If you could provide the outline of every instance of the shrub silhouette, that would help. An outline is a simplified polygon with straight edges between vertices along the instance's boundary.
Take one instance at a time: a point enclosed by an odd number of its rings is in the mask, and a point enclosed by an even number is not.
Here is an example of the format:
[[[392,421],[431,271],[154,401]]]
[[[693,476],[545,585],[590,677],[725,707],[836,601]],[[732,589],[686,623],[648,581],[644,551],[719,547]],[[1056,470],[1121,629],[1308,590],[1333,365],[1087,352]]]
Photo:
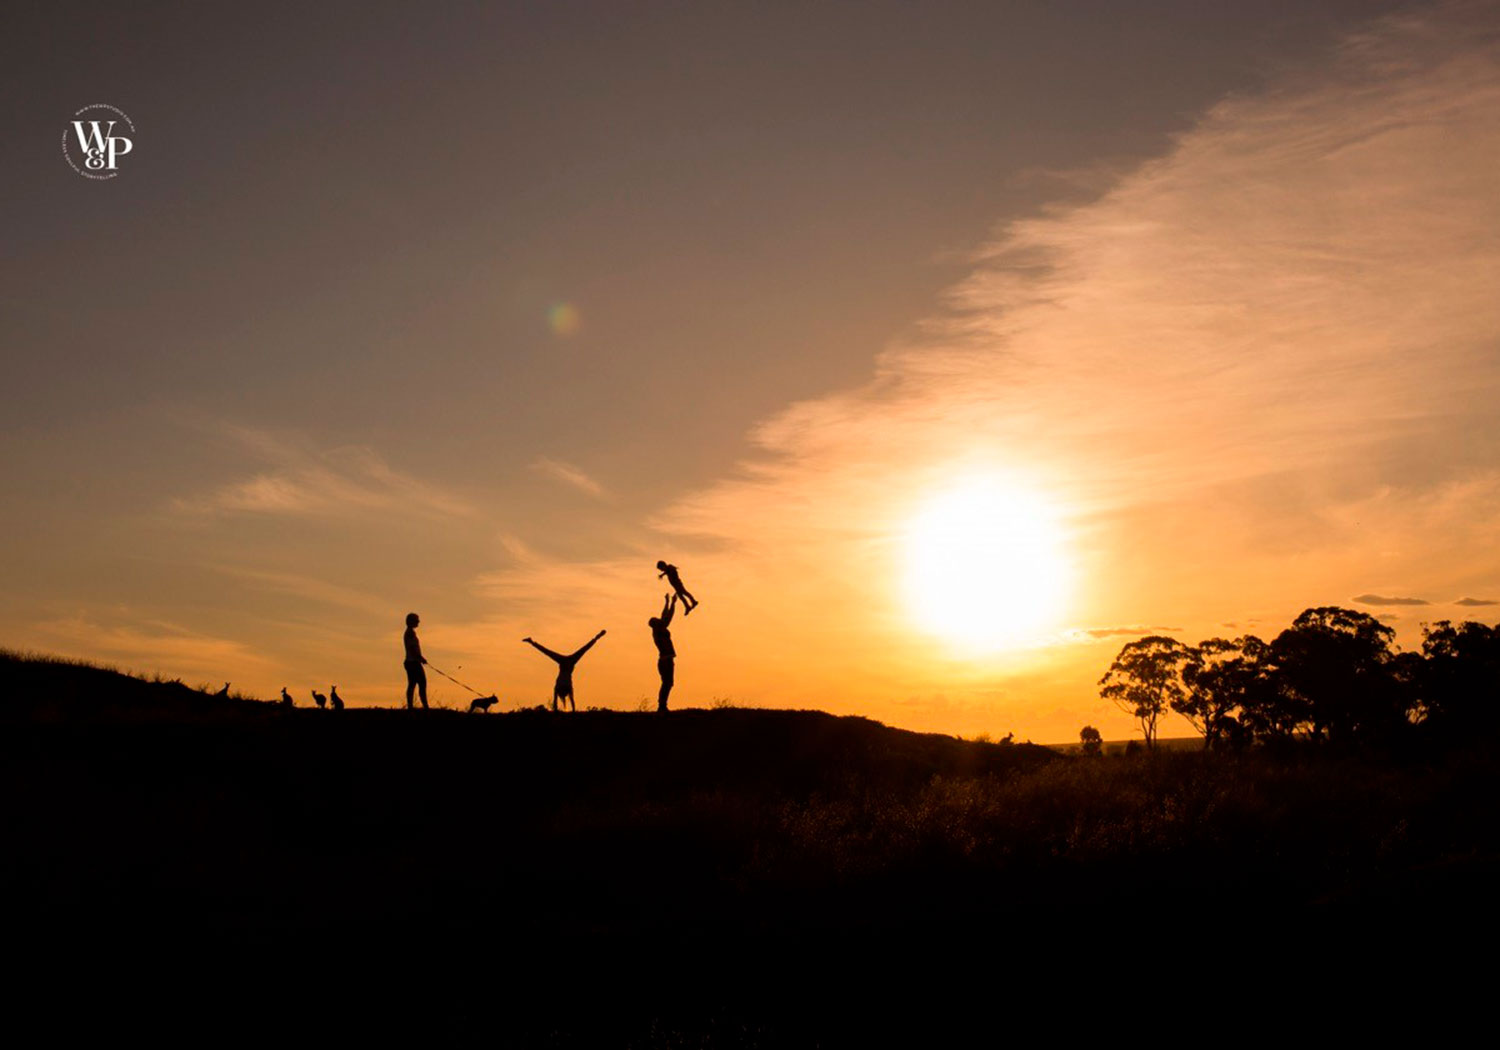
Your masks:
[[[1102,735],[1096,727],[1086,725],[1080,731],[1081,748],[1084,755],[1096,757],[1102,754]]]

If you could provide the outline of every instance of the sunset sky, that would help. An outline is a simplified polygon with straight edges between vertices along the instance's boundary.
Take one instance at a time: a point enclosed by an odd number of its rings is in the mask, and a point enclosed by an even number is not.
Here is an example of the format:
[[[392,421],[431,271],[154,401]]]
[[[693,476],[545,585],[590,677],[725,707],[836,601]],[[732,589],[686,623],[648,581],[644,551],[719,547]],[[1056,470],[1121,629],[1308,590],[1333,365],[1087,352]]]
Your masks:
[[[547,701],[554,668],[520,638],[568,651],[609,629],[577,670],[578,703],[633,710],[657,688],[648,618],[662,603],[655,560],[675,561],[704,607],[673,626],[679,655],[674,705],[814,707],[917,729],[1065,742],[1086,722],[1124,738],[1132,721],[1097,696],[1096,682],[1122,643],[1146,633],[1271,637],[1306,606],[1340,604],[1383,616],[1412,648],[1424,622],[1500,615],[1500,4],[1364,2],[874,3],[27,5],[6,16],[0,327],[9,398],[0,422],[0,642],[269,695],[337,686],[354,705],[399,702],[402,617],[417,610],[431,663],[513,706]],[[70,170],[57,145],[77,109],[95,102],[119,107],[137,129],[117,179],[90,182]],[[469,696],[436,676],[433,697],[457,706]]]

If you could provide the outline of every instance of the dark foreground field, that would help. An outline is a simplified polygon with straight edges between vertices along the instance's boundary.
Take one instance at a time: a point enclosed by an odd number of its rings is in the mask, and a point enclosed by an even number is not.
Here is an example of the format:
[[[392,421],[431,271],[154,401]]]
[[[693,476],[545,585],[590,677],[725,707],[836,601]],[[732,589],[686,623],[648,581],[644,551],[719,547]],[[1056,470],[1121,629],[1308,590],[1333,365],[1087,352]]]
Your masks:
[[[930,1012],[1073,1009],[1106,987],[1178,988],[1201,1005],[1206,989],[1266,982],[1256,995],[1294,996],[1295,973],[1321,973],[1321,996],[1360,967],[1404,985],[1452,988],[1459,946],[1493,941],[1500,857],[1500,780],[1487,752],[1378,755],[1314,753],[1077,758],[1030,746],[967,742],[812,712],[695,709],[666,715],[282,710],[64,664],[0,659],[3,869],[10,946],[15,956],[119,967],[166,957],[180,969],[253,975],[257,1013],[336,985],[398,1002],[442,1000],[444,1023],[544,1045],[835,1045],[852,1031],[883,1027],[898,1001]]]

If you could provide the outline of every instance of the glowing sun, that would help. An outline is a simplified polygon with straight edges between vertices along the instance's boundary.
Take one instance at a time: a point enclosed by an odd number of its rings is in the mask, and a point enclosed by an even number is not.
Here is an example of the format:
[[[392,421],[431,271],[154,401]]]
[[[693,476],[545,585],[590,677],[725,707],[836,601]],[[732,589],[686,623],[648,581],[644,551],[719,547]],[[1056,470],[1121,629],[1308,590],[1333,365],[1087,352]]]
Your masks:
[[[1050,628],[1062,612],[1070,584],[1070,571],[1064,552],[1064,534],[1057,515],[1045,501],[1025,490],[992,478],[965,483],[932,499],[910,523],[906,539],[907,592],[912,614],[923,629],[964,647],[989,650],[1022,644]]]

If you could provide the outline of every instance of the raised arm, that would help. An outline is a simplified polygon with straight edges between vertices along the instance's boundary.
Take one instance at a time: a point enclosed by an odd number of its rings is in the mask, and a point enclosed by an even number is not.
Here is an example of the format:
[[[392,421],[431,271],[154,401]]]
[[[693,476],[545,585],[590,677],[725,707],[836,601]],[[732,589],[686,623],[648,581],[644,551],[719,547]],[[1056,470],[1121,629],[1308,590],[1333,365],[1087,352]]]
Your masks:
[[[665,596],[663,608],[660,618],[664,626],[670,623],[674,614],[677,600],[674,592]]]
[[[537,643],[529,637],[523,639],[523,642],[531,645],[542,653],[555,661],[561,662],[568,658],[548,648]]]
[[[605,635],[605,631],[601,630],[592,639],[569,656],[568,659],[576,661],[597,643],[597,641]]]

